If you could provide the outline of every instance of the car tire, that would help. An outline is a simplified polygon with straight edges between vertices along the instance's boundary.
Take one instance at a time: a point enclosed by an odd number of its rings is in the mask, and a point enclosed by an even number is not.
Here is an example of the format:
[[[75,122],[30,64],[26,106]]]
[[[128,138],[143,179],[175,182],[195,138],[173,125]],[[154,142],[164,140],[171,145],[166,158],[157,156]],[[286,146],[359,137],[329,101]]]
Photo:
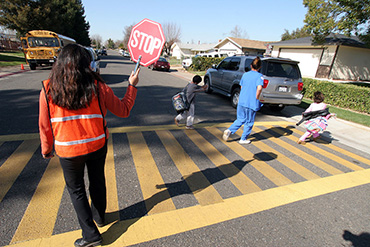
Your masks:
[[[207,90],[204,91],[207,93],[212,93],[212,90],[210,84],[210,80],[207,76],[205,79],[204,77],[204,84],[207,85]]]
[[[285,105],[271,104],[270,103],[269,108],[273,111],[278,112],[284,109]]]
[[[30,63],[29,66],[31,70],[36,70],[36,64],[32,63]]]
[[[231,98],[231,105],[235,108],[237,108],[239,98],[240,92],[240,88],[236,88],[232,91]]]

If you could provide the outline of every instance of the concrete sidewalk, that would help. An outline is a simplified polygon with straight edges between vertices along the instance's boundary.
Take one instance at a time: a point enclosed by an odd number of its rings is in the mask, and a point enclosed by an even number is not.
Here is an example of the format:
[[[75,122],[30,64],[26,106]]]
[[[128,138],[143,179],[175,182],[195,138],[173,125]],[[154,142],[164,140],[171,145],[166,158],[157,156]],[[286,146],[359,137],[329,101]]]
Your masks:
[[[321,135],[328,138],[334,140],[358,150],[360,150],[370,155],[370,128],[365,126],[348,121],[337,118],[335,119],[329,119],[328,123],[328,127],[326,131]],[[301,114],[305,109],[295,106],[286,106],[281,113],[285,116],[280,117],[281,119],[289,122],[296,123],[301,119]],[[183,78],[186,80],[191,80],[194,74],[188,72],[180,67],[173,67],[171,71],[172,75]],[[299,128],[303,128],[303,124],[301,124]]]

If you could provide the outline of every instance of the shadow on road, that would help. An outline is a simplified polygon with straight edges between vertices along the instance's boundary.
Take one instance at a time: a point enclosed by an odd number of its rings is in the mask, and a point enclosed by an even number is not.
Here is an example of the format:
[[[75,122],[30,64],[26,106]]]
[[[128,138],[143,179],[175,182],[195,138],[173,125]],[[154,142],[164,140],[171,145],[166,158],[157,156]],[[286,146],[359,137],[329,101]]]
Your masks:
[[[252,160],[247,161],[237,160],[231,163],[222,165],[220,167],[210,168],[201,171],[195,172],[183,178],[179,181],[171,183],[162,184],[155,186],[159,189],[164,189],[147,199],[132,205],[119,211],[120,221],[115,222],[107,231],[102,234],[103,240],[103,245],[108,245],[114,243],[122,234],[126,232],[128,228],[141,218],[145,216],[156,205],[161,202],[183,194],[195,194],[203,190],[209,186],[220,181],[234,176],[238,173],[249,163],[254,160],[269,161],[276,159],[278,155],[268,152],[261,152],[254,155]],[[224,172],[224,174],[231,174],[228,176],[219,177],[218,180],[214,180],[209,183],[198,183],[202,181],[204,176],[208,177],[215,173],[219,173],[221,169],[223,171],[228,170],[228,172]],[[118,219],[109,219],[118,213],[114,212],[106,215],[106,220],[111,223]]]
[[[344,239],[351,242],[353,247],[369,247],[370,245],[370,233],[366,232],[364,232],[358,235],[356,235],[347,230],[345,230],[342,236],[343,236],[343,240]]]

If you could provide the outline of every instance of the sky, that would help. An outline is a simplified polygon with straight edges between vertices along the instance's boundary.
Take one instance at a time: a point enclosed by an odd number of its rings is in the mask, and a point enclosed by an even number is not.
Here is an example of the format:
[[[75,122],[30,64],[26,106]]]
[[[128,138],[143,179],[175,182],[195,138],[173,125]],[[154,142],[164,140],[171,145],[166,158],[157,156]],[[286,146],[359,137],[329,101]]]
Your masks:
[[[126,26],[135,25],[145,18],[161,23],[172,23],[177,25],[181,31],[180,39],[182,43],[217,43],[221,40],[229,36],[231,31],[237,26],[246,34],[245,38],[253,40],[266,41],[280,41],[283,33],[287,30],[290,32],[303,27],[305,15],[307,10],[303,5],[303,1],[295,0],[264,0],[260,1],[242,0],[160,0],[156,1],[150,0],[81,0],[85,10],[86,21],[90,23],[90,37],[93,35],[100,35],[104,41],[111,39],[114,41],[119,40],[123,40],[124,33],[123,32]]]

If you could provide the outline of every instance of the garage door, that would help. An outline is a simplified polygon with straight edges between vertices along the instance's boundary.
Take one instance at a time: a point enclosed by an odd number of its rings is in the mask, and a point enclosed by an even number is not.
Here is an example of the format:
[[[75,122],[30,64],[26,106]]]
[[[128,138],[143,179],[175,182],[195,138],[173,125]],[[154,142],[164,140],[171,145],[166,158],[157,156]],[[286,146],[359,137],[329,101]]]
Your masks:
[[[301,71],[302,77],[315,77],[317,71],[321,56],[323,50],[321,49],[281,49],[280,52],[279,57],[285,58],[289,58],[300,62],[299,65]]]

